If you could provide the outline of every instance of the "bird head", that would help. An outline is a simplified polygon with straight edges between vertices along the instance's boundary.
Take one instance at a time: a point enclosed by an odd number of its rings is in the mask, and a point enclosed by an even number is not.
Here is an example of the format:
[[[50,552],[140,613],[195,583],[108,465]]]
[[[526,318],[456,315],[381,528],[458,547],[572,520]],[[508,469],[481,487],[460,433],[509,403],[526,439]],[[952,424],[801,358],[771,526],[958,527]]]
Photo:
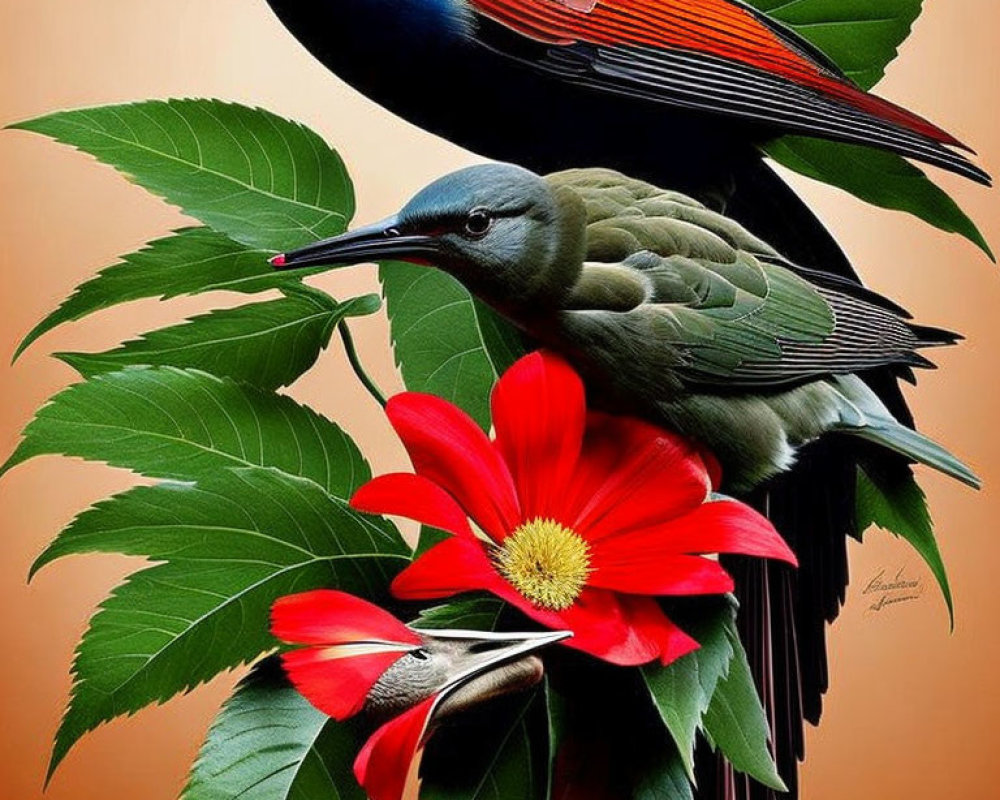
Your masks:
[[[441,697],[434,716],[439,718],[460,712],[493,698],[528,688],[538,683],[543,675],[543,662],[533,653],[542,648],[567,638],[570,634],[564,631],[508,634],[454,630],[418,631],[422,644],[399,658],[376,682],[367,695],[365,709],[378,716],[394,714],[434,695]]]
[[[468,167],[440,178],[422,190],[396,214],[377,223],[275,257],[271,263],[279,269],[324,265],[333,267],[372,261],[399,260],[438,267],[453,275],[478,297],[506,311],[559,305],[578,276],[584,260],[586,244],[586,211],[580,198],[566,187],[554,187],[536,174],[511,164],[493,164]]]
[[[318,708],[336,719],[345,719],[363,710],[381,718],[396,715],[430,698],[435,698],[435,717],[457,712],[491,698],[532,686],[542,678],[542,662],[532,654],[540,649],[569,637],[569,632],[502,633],[455,630],[419,630],[403,624],[389,613],[361,599],[339,591],[318,590],[280,598],[272,608],[272,631],[277,638],[294,645],[305,645],[282,655],[285,668],[294,685]]]

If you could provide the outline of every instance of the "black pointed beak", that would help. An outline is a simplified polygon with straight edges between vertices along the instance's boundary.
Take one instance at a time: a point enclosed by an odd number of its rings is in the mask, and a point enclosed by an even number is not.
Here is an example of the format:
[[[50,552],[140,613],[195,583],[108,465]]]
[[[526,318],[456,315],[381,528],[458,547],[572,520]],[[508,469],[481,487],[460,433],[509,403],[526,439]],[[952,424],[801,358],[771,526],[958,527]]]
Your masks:
[[[400,232],[398,218],[393,216],[381,221],[332,238],[326,239],[274,257],[269,262],[277,269],[283,270],[319,266],[337,267],[384,260],[399,260],[423,262],[432,259],[438,252],[436,237],[418,234],[405,235]]]

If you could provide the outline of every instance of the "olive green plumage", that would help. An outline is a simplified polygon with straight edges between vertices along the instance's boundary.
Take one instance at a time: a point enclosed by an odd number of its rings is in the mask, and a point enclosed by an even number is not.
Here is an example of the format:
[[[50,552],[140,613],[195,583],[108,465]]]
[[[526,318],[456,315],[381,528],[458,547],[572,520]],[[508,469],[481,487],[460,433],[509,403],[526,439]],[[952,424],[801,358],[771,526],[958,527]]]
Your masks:
[[[285,256],[287,266],[399,257],[429,261],[444,269],[540,343],[565,355],[583,374],[594,397],[618,409],[628,409],[694,437],[711,449],[721,461],[729,490],[746,490],[793,465],[796,448],[830,431],[859,435],[976,486],[979,482],[966,467],[936,444],[898,423],[855,373],[889,365],[906,377],[911,367],[931,365],[915,351],[921,347],[955,342],[954,334],[910,325],[903,310],[878,295],[830,275],[800,269],[736,223],[685,196],[603,169],[570,170],[542,178],[510,164],[471,167],[440,179],[419,193],[395,218]]]

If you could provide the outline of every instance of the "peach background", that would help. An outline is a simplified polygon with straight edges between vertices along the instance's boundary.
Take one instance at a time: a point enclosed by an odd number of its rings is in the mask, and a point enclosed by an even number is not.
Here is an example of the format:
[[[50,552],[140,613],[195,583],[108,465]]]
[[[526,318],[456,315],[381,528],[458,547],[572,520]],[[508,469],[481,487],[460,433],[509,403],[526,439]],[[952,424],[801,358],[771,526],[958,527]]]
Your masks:
[[[868,281],[912,309],[920,321],[961,330],[969,337],[964,346],[936,354],[941,371],[923,375],[920,388],[908,392],[923,428],[976,466],[989,487],[979,495],[926,472],[922,473],[957,596],[958,630],[949,636],[944,608],[918,559],[906,546],[877,531],[851,553],[854,580],[847,608],[831,636],[832,684],[823,727],[810,733],[804,798],[819,800],[866,795],[896,798],[984,797],[995,787],[996,721],[1000,708],[995,674],[1000,652],[996,592],[1000,556],[996,520],[1000,509],[996,355],[1000,348],[1000,277],[973,246],[898,214],[874,210],[833,190],[797,181],[848,249]],[[285,33],[261,0],[91,0],[0,3],[0,124],[65,107],[172,96],[218,96],[267,107],[312,125],[342,151],[359,187],[361,221],[387,213],[430,178],[473,157],[394,118],[355,94],[321,68]],[[214,298],[133,304],[54,332],[9,368],[8,357],[20,337],[79,282],[128,251],[182,223],[180,215],[81,155],[22,132],[0,134],[0,242],[4,288],[0,296],[0,454],[8,454],[35,408],[74,377],[69,369],[45,356],[53,350],[101,348],[219,302]],[[19,468],[0,483],[0,588],[4,657],[0,663],[0,795],[23,800],[40,797],[48,749],[67,694],[72,650],[94,607],[135,563],[108,557],[77,558],[48,568],[28,588],[24,580],[32,559],[77,510],[133,481],[125,472],[48,457]],[[1000,17],[995,0],[927,0],[925,14],[880,92],[926,114],[980,149],[985,167],[1000,173],[1000,117],[995,108],[1000,57],[994,37]],[[203,733],[236,676],[224,676],[184,698],[99,729],[72,752],[47,793],[50,800],[176,797]],[[335,347],[293,392],[342,423],[373,452],[379,470],[402,463],[377,409],[345,375],[344,359]],[[928,585],[921,600],[875,614],[867,613],[862,587],[882,568],[918,576]],[[1000,247],[997,195],[948,176],[939,176]],[[385,320],[357,323],[366,358],[385,388],[399,387],[388,355]],[[325,288],[346,293],[376,288],[370,268],[320,279]]]

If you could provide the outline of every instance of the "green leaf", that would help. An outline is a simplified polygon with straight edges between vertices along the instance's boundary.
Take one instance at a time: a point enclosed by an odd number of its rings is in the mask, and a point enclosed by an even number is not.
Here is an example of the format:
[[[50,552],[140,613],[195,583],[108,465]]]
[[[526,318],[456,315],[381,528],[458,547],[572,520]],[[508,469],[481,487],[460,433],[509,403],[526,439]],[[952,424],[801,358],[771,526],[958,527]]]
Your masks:
[[[655,758],[648,759],[639,772],[636,786],[632,794],[632,800],[694,800],[693,787],[688,775],[688,771],[680,752],[671,741],[656,754]]]
[[[553,800],[555,793],[556,767],[560,748],[565,740],[569,721],[569,716],[567,708],[567,700],[555,687],[550,676],[546,673],[543,686],[548,733],[547,782],[546,800]]]
[[[920,14],[922,0],[792,0],[748,0],[749,4],[790,28],[823,51],[852,79],[865,89],[872,88],[882,77],[886,67],[897,55],[899,45],[909,36],[913,23]]]
[[[655,664],[641,668],[642,675],[656,707],[677,748],[681,762],[689,778],[694,781],[694,753],[696,734],[720,680],[727,674],[734,652],[730,634],[735,624],[735,607],[727,597],[713,607],[699,604],[699,613],[688,620],[678,620],[684,629],[700,643],[700,648],[665,667]]]
[[[58,357],[87,378],[133,366],[170,366],[199,369],[219,376],[247,382],[269,391],[291,384],[315,363],[321,351],[327,347],[334,328],[345,317],[373,313],[380,305],[377,295],[369,295],[339,304],[323,292],[313,291],[270,301],[214,311],[194,318],[183,324],[154,331],[112,350],[102,353],[58,353]]]
[[[341,159],[319,136],[301,125],[262,110],[216,100],[188,99],[137,103],[59,112],[9,126],[38,133],[85,151],[212,228],[247,246],[282,252],[344,231],[354,212],[353,189]]]
[[[76,679],[70,704],[56,737],[50,774],[81,735],[110,719],[168,699],[276,646],[269,633],[269,610],[275,599],[286,594],[327,586],[377,599],[384,597],[392,577],[409,562],[409,550],[391,523],[356,512],[312,482],[268,469],[221,470],[195,485],[173,484],[135,488],[101,503],[77,517],[36,562],[33,570],[68,554],[103,552],[147,557],[161,563],[131,575],[102,605],[79,644],[73,670]]]
[[[414,560],[420,557],[435,546],[454,536],[454,534],[431,526],[425,525],[421,526],[413,556]]]
[[[467,290],[449,275],[432,268],[393,262],[381,266],[379,272],[390,321],[395,358],[408,389],[436,394],[464,409],[485,429],[490,427],[489,395],[496,379],[524,350],[512,327],[486,306],[471,297]]]
[[[729,626],[725,631],[734,652],[727,676],[720,680],[704,717],[704,725],[707,736],[737,770],[746,774],[768,787],[781,791],[788,790],[778,773],[769,748],[769,730],[764,711],[755,686],[745,651],[734,626]]]
[[[271,467],[313,480],[334,496],[347,498],[371,473],[359,450],[339,427],[286,396],[276,395],[201,372],[164,367],[129,369],[96,377],[60,392],[43,407],[26,429],[21,444],[0,471],[0,475],[16,465],[41,454],[59,454],[108,463],[153,477],[186,481],[210,477],[222,469],[255,466]]]
[[[364,740],[353,722],[338,724],[314,708],[287,682],[275,658],[262,661],[239,686],[217,717],[200,752],[181,800],[315,800],[319,798],[333,798],[337,800],[365,800],[365,794],[353,778],[352,763]]]
[[[908,212],[947,232],[960,234],[981,248],[990,258],[995,260],[989,245],[974,223],[946,193],[927,178],[922,170],[895,154],[862,146],[824,141],[805,137],[785,136],[771,142],[764,147],[767,154],[783,165],[804,175],[839,187],[870,203],[884,208]]]
[[[858,472],[856,505],[858,521],[858,529],[862,531],[873,525],[888,531],[910,543],[925,562],[937,581],[948,608],[950,624],[954,629],[954,613],[953,600],[945,565],[934,535],[932,522],[924,494],[911,472],[893,479],[877,481],[860,468]]]
[[[504,607],[503,601],[489,597],[457,600],[446,604],[423,610],[410,625],[420,629],[440,629],[490,631],[495,630],[497,622]]]
[[[267,251],[249,249],[208,228],[188,228],[151,243],[140,251],[122,257],[121,262],[104,269],[93,278],[80,285],[71,296],[37,325],[24,339],[15,353],[15,359],[39,337],[63,323],[81,319],[97,311],[130,301],[154,297],[164,299],[210,291],[222,290],[250,294],[299,284],[302,277],[310,271],[280,272],[269,266]]]

